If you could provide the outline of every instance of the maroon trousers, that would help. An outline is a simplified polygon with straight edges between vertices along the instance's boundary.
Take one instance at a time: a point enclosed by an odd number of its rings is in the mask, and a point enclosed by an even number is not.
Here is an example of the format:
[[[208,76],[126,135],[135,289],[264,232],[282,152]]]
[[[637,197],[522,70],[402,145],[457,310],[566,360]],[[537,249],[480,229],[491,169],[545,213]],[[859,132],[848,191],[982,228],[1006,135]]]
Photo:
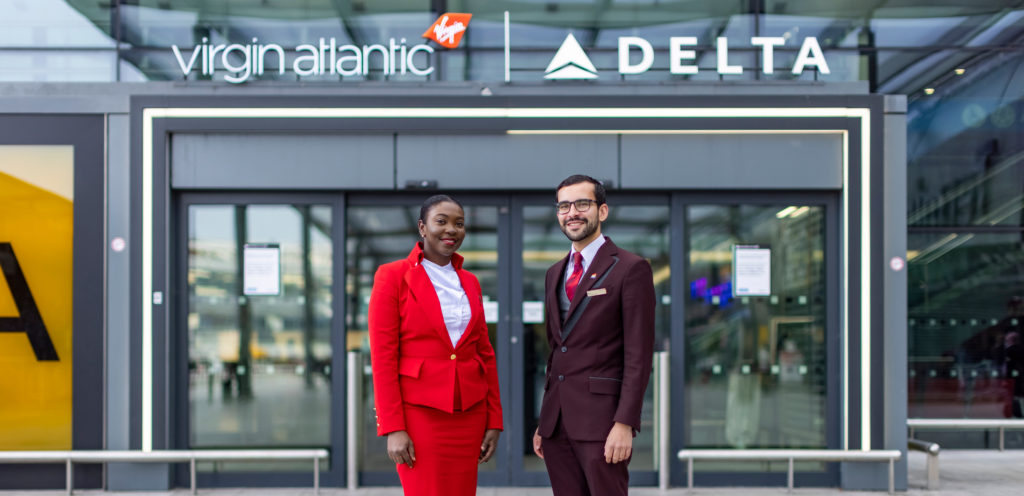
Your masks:
[[[573,440],[568,437],[563,425],[563,420],[560,415],[551,438],[542,438],[542,449],[554,496],[626,496],[628,492],[628,464],[630,459],[615,464],[607,463],[604,454],[605,441],[581,441]]]

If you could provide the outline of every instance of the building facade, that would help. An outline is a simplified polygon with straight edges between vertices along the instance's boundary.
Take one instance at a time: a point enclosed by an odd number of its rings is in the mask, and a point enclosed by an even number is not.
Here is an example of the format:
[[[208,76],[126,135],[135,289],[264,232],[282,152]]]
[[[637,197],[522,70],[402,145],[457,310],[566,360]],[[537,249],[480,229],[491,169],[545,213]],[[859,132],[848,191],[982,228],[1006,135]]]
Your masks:
[[[546,485],[545,469],[529,449],[545,373],[542,272],[568,249],[552,210],[553,186],[579,171],[606,181],[612,214],[604,229],[618,244],[651,260],[658,297],[656,350],[667,355],[669,381],[652,381],[631,468],[633,485],[656,485],[665,454],[684,448],[766,448],[905,449],[907,417],[1019,417],[1019,311],[1020,180],[1021,7],[1000,2],[954,7],[884,3],[869,9],[838,2],[608,2],[313,2],[297,6],[234,2],[50,2],[7,4],[0,36],[0,256],[7,286],[0,286],[1,357],[11,404],[0,409],[0,449],[172,449],[321,447],[330,450],[323,483],[342,486],[353,469],[364,486],[398,483],[374,430],[365,310],[376,266],[403,256],[414,242],[418,203],[436,191],[454,194],[466,205],[469,234],[461,252],[481,281],[500,374],[506,424],[497,458],[481,468],[481,485]],[[76,487],[163,488],[188,484],[187,466],[111,464],[76,468]],[[307,464],[218,463],[199,466],[200,486],[309,484]],[[809,463],[797,466],[797,484],[855,488],[885,488],[888,470],[882,465]],[[782,485],[786,464],[721,463],[697,466],[697,484]],[[0,467],[0,484],[10,488],[60,486],[63,467]],[[986,443],[982,436],[950,432],[943,446]],[[671,461],[671,483],[685,485],[685,465]],[[907,484],[902,462],[896,484]]]

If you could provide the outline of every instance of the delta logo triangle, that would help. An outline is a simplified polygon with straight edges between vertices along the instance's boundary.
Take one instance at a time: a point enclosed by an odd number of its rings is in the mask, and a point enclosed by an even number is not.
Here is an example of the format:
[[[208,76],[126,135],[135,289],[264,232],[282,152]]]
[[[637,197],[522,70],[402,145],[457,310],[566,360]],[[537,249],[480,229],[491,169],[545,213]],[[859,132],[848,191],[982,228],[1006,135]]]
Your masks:
[[[422,37],[432,40],[444,47],[449,49],[453,49],[458,47],[471,19],[472,14],[464,13],[446,13],[436,20],[434,24],[423,33]]]
[[[546,69],[545,79],[594,79],[598,78],[597,70],[574,36],[570,32],[565,39]]]

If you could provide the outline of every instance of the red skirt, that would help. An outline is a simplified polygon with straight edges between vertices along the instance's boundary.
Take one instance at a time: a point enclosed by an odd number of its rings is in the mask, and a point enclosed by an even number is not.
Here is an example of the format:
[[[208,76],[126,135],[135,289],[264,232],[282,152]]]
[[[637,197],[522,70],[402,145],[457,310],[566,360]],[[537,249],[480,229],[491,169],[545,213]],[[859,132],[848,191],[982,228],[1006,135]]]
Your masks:
[[[476,494],[479,455],[486,425],[486,401],[482,401],[466,411],[457,411],[451,414],[432,408],[406,404],[404,410],[406,429],[412,441],[416,459],[413,469],[402,463],[396,467],[406,496],[472,496]]]

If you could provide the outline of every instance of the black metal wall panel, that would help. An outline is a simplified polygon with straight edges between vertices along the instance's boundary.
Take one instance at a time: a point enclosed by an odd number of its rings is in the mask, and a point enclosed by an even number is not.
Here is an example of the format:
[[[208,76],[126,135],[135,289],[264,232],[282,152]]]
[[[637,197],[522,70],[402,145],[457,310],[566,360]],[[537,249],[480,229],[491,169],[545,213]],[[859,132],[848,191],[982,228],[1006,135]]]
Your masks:
[[[617,141],[615,135],[519,135],[493,134],[457,135],[453,134],[437,135],[401,134],[397,136],[396,165],[397,184],[400,189],[409,181],[433,180],[441,189],[497,189],[506,190],[512,188],[537,189],[550,189],[568,175],[574,173],[585,173],[601,180],[616,180],[618,176]]]
[[[266,188],[271,185],[276,188],[315,189],[389,189],[394,185],[393,138],[391,133],[357,134],[237,133],[215,133],[203,134],[177,133],[171,139],[171,179],[173,188],[227,189]]]
[[[843,146],[841,134],[626,134],[621,137],[622,187],[631,188],[769,189],[840,189],[842,184]]]

